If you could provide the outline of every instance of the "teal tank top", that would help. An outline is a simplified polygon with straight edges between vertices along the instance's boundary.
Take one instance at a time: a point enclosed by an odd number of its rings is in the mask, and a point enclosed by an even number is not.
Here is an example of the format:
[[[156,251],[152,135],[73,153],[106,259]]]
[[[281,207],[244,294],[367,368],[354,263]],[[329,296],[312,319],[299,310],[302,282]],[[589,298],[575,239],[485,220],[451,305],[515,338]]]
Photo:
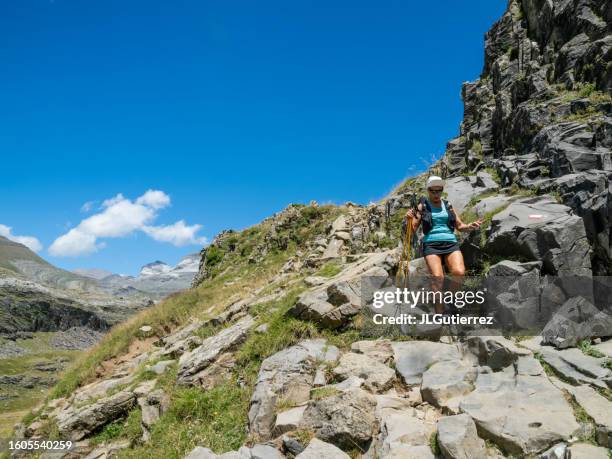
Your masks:
[[[445,202],[441,202],[441,207],[439,208],[431,206],[432,220],[432,228],[430,232],[424,236],[423,242],[427,243],[430,242],[457,242],[456,234],[448,227],[448,221],[449,215],[444,203]]]

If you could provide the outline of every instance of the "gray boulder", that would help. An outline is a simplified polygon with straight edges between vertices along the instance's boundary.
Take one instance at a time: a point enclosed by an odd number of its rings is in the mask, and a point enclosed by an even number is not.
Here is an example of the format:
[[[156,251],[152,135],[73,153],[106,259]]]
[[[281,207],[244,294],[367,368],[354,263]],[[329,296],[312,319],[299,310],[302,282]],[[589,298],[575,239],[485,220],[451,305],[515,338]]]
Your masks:
[[[436,428],[434,420],[428,420],[423,418],[420,413],[413,409],[405,409],[401,410],[391,409],[384,409],[381,417],[380,450],[380,456],[385,458],[392,457],[398,458],[407,457],[422,457],[426,458],[430,457],[434,457],[429,446],[430,439]],[[422,447],[426,447],[425,451]]]
[[[519,357],[516,366],[505,367],[502,371],[479,374],[475,384],[475,390],[466,396],[460,403],[460,410],[474,419],[481,437],[492,440],[506,451],[516,455],[528,455],[537,453],[561,441],[567,441],[579,427],[574,417],[573,411],[562,392],[551,383],[536,360],[530,357]]]
[[[168,348],[173,345],[180,341],[182,341],[190,336],[194,335],[198,329],[205,325],[205,322],[200,320],[192,320],[190,323],[171,334],[161,339],[161,342]]]
[[[166,370],[172,365],[177,362],[174,360],[162,360],[147,368],[151,371],[158,375],[164,374]]]
[[[571,209],[547,196],[540,196],[531,198],[524,198],[511,203],[508,207],[493,217],[485,249],[490,254],[513,257],[520,254],[530,260],[544,261],[544,268],[549,274],[570,275],[590,275],[590,249],[583,221],[580,217],[571,214]]]
[[[303,415],[306,408],[305,405],[296,407],[277,413],[276,419],[275,421],[273,434],[277,436],[290,431],[297,430],[303,424]]]
[[[571,455],[571,459],[609,459],[609,449],[601,447],[596,446],[588,443],[576,443],[570,446]]]
[[[70,408],[64,411],[60,411],[56,418],[60,434],[63,438],[78,441],[92,433],[96,430],[126,414],[136,404],[136,397],[132,392],[126,391],[121,391],[109,397],[101,399],[90,405],[80,408]]]
[[[487,454],[484,441],[478,437],[475,423],[470,416],[463,414],[441,418],[438,422],[438,442],[441,452],[445,459],[487,459]]]
[[[310,401],[304,413],[304,425],[308,428],[313,430],[318,438],[350,450],[356,446],[365,446],[371,439],[377,428],[377,424],[374,412],[376,405],[376,399],[368,393],[360,389],[352,389],[329,397]]]
[[[358,341],[351,344],[351,351],[356,353],[363,354],[379,362],[386,364],[393,358],[393,350],[391,345],[391,341],[383,339],[378,340]]]
[[[393,342],[392,346],[394,353],[394,359],[396,370],[402,377],[405,383],[409,385],[416,385],[421,383],[423,373],[432,365],[436,362],[443,361],[455,361],[460,360],[461,354],[457,346],[446,344],[427,341],[407,341],[405,342]]]
[[[251,316],[247,316],[231,326],[222,330],[217,334],[204,340],[200,346],[192,351],[182,355],[179,361],[179,367],[177,375],[177,383],[184,385],[193,385],[195,375],[213,363],[221,353],[233,348],[245,340],[249,329],[254,324],[254,320]]]
[[[386,255],[382,260],[379,253],[378,256],[357,265],[343,274],[341,278],[329,285],[324,289],[306,292],[299,297],[295,305],[286,314],[300,319],[314,321],[327,328],[335,329],[347,325],[354,316],[359,313],[365,300],[362,296],[362,292],[370,292],[381,287],[386,281],[388,277],[387,270],[379,264],[386,265]]]
[[[465,209],[472,198],[486,192],[495,190],[499,188],[488,172],[481,171],[477,177],[467,177],[463,176],[446,179],[445,190],[450,198],[449,203],[452,204],[455,211],[459,214]]]
[[[571,386],[567,385],[567,389],[574,398],[577,403],[584,409],[589,417],[592,418],[596,426],[596,440],[599,445],[612,449],[612,403],[607,399],[601,395],[595,390],[587,386]]]
[[[299,297],[295,305],[288,311],[288,315],[304,320],[310,320],[316,322],[322,323],[326,320],[325,315],[335,309],[333,305],[327,301],[327,292],[323,289],[318,291],[310,292],[306,292]],[[327,325],[334,326],[337,324],[329,323]]]
[[[479,365],[489,367],[495,372],[515,363],[519,356],[524,356],[532,354],[528,350],[517,347],[512,341],[501,336],[488,337],[486,336],[477,336],[468,338],[466,345],[469,351],[477,357]]]
[[[565,349],[558,351],[547,346],[542,346],[540,352],[541,359],[546,363],[565,380],[573,384],[589,384],[603,389],[607,387],[606,380],[609,380],[610,371],[604,368],[599,366],[598,360],[586,355],[577,349]],[[595,375],[601,371],[599,378]],[[604,359],[598,359],[601,363]],[[596,365],[596,371],[593,370]]]
[[[366,355],[349,352],[342,355],[337,366],[334,368],[333,372],[340,380],[344,380],[351,376],[355,376],[364,380],[363,387],[373,392],[382,392],[391,387],[395,379],[395,373],[390,367],[371,358]]]
[[[276,414],[276,406],[278,402],[283,401],[298,405],[308,402],[316,370],[321,361],[326,362],[335,362],[339,356],[338,349],[334,346],[329,345],[322,339],[315,340],[305,340],[294,346],[285,349],[269,357],[262,362],[257,381],[250,403],[248,416],[250,433],[256,438],[266,440],[272,436]]]
[[[538,456],[538,459],[571,459],[571,453],[569,449],[567,444],[563,443],[558,443],[560,444],[555,445]]]
[[[117,456],[117,455],[121,450],[129,448],[130,444],[129,440],[120,440],[118,441],[104,444],[99,446],[95,448],[90,452],[84,456],[84,459],[109,459]],[[71,452],[73,454],[78,454],[78,450],[72,449]],[[50,459],[46,457],[44,452],[40,459]],[[91,449],[86,447],[86,451],[87,450]],[[56,457],[50,455],[52,458]]]
[[[554,346],[561,349],[574,346],[582,339],[593,337],[606,337],[612,335],[612,317],[608,310],[599,311],[591,302],[581,296],[575,296],[569,299],[558,309],[542,331],[543,342]]]
[[[314,437],[310,442],[307,448],[296,456],[296,459],[348,459],[351,457],[332,444],[320,440]]]
[[[153,426],[168,409],[170,405],[170,397],[160,389],[150,392],[148,396],[137,399],[141,409],[141,422],[143,433],[142,441],[146,442],[150,440],[150,431]]]
[[[271,446],[262,444],[255,444],[250,450],[250,459],[283,459],[284,457],[277,449]]]
[[[509,196],[499,195],[494,196],[490,196],[482,199],[477,202],[474,207],[474,210],[479,217],[482,217],[486,214],[500,209],[509,203],[513,198]]]
[[[463,397],[474,390],[474,382],[477,376],[477,368],[465,361],[447,361],[449,360],[435,363],[423,373],[422,379],[421,390],[422,399],[450,413],[458,413],[459,404]]]

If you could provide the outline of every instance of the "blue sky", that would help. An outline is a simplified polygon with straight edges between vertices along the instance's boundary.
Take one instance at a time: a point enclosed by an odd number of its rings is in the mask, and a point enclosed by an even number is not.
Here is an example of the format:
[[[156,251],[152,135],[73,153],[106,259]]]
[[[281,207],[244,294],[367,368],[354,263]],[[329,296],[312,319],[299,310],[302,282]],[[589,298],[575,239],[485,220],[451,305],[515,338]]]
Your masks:
[[[142,264],[158,259],[174,264],[182,255],[199,250],[204,236],[210,240],[223,228],[245,228],[292,203],[353,201],[363,203],[382,198],[398,181],[423,167],[423,161],[443,151],[447,140],[456,135],[462,115],[461,82],[478,78],[483,62],[483,35],[504,11],[506,0],[417,2],[395,1],[243,1],[22,0],[0,2],[0,163],[0,233],[11,227],[11,235],[36,237],[43,247],[39,254],[62,268],[95,267],[134,275]],[[60,250],[48,251],[56,239],[75,229],[83,234],[98,223],[86,254],[59,257]],[[139,211],[142,218],[117,231],[98,227],[115,223],[112,212],[117,201],[132,216]],[[147,204],[142,198],[149,189],[164,192]],[[71,237],[69,253],[73,255],[80,239]],[[183,220],[184,227],[170,226]]]

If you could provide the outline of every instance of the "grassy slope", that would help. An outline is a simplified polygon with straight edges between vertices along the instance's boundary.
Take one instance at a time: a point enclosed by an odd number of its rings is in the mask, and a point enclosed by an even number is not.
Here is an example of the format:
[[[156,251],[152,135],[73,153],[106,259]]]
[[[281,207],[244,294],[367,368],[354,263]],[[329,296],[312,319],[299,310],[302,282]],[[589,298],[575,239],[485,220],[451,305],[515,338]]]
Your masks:
[[[207,392],[197,388],[180,388],[174,384],[176,370],[165,375],[158,383],[172,398],[171,408],[154,427],[151,441],[120,453],[119,457],[130,458],[181,458],[197,445],[206,446],[218,453],[235,450],[249,441],[246,428],[248,408],[260,366],[265,358],[303,339],[321,337],[346,350],[352,342],[358,340],[359,332],[352,327],[340,332],[319,329],[312,323],[285,317],[285,313],[294,303],[297,296],[303,287],[299,286],[290,291],[281,299],[258,306],[258,323],[268,323],[268,331],[264,334],[252,332],[237,353],[237,363],[231,376],[224,382]],[[129,417],[122,423],[123,429],[107,428],[101,434],[105,440],[134,436]],[[114,430],[114,435],[109,435],[109,430]]]
[[[71,362],[81,353],[77,351],[60,351],[51,347],[48,342],[51,333],[40,332],[35,334],[34,340],[18,340],[17,344],[21,347],[28,349],[31,353],[17,357],[0,359],[0,375],[14,375],[23,374],[48,378],[54,374],[39,371],[33,368],[36,364],[54,361],[59,358],[64,358]],[[9,437],[14,425],[36,405],[44,400],[47,391],[42,387],[26,388],[18,385],[5,385],[0,387],[0,393],[16,397],[0,401],[0,442]]]
[[[16,271],[15,267],[11,262],[11,260],[27,260],[51,267],[51,265],[33,252],[25,246],[14,242],[0,236],[0,267],[4,268],[11,271]]]
[[[317,207],[299,207],[301,216],[291,227],[280,231],[280,236],[287,236],[289,243],[285,250],[272,250],[256,263],[249,263],[248,258],[263,241],[271,225],[270,219],[256,226],[222,239],[216,248],[211,270],[212,276],[198,287],[175,295],[112,329],[98,346],[81,356],[52,391],[50,398],[67,396],[80,386],[94,379],[102,362],[125,353],[135,338],[138,328],[145,324],[153,326],[158,336],[163,336],[195,317],[205,318],[213,316],[238,299],[248,295],[262,286],[261,297],[281,286],[288,289],[286,295],[280,299],[257,306],[255,313],[259,322],[270,324],[266,334],[252,333],[237,354],[238,363],[229,379],[213,389],[206,391],[199,389],[178,387],[174,384],[176,367],[158,380],[158,386],[164,388],[172,399],[171,408],[153,429],[151,442],[140,446],[137,441],[140,436],[140,412],[137,407],[125,419],[109,424],[92,439],[95,444],[126,437],[134,442],[134,448],[123,452],[121,456],[138,458],[142,457],[179,458],[196,445],[206,445],[219,452],[235,449],[246,442],[246,425],[248,405],[261,362],[270,355],[302,339],[310,337],[326,337],[333,343],[346,348],[358,337],[357,330],[351,329],[338,333],[318,330],[313,324],[286,318],[284,314],[304,287],[299,278],[310,273],[299,273],[276,283],[271,283],[271,279],[278,274],[281,266],[306,242],[325,232],[326,227],[342,212],[339,208],[329,206]],[[335,266],[327,265],[322,274],[333,275],[339,269]],[[207,336],[215,330],[202,330]]]
[[[237,300],[250,295],[258,288],[269,286],[270,280],[278,273],[280,268],[306,240],[313,239],[315,235],[324,233],[326,226],[340,213],[339,209],[333,206],[323,206],[316,208],[308,206],[299,206],[301,217],[291,228],[281,231],[279,235],[288,237],[289,243],[287,249],[271,251],[258,263],[249,263],[248,258],[257,246],[262,243],[272,223],[269,220],[243,231],[232,234],[215,247],[215,259],[211,269],[213,277],[205,281],[197,288],[185,291],[171,296],[159,304],[146,310],[112,329],[99,344],[83,356],[51,392],[51,398],[67,396],[80,386],[96,378],[96,370],[102,362],[124,353],[135,338],[137,330],[144,325],[151,325],[159,337],[164,336],[194,317],[206,319],[215,315]],[[261,293],[266,294],[273,287],[269,287]]]

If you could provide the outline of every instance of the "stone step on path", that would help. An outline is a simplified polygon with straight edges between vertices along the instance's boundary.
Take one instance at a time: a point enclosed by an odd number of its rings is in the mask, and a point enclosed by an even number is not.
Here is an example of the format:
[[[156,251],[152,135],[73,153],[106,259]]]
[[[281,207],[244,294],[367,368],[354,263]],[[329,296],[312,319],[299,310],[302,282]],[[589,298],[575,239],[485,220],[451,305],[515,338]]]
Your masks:
[[[585,354],[580,350],[575,348],[563,349],[559,350],[551,346],[541,344],[543,338],[539,337],[535,337],[521,342],[518,345],[540,354],[542,359],[556,371],[561,377],[575,385],[580,384],[588,384],[592,386],[604,389],[612,386],[612,370],[603,366],[607,359],[606,357],[600,358],[596,358]]]
[[[476,426],[472,418],[466,414],[459,414],[459,415],[443,417],[438,421],[437,428],[437,440],[443,456],[446,458],[459,459],[488,459],[485,443],[482,439],[478,437]]]
[[[605,447],[612,448],[612,403],[592,388],[586,385],[573,386],[555,378],[552,381],[558,388],[565,391],[574,398],[575,402],[583,408],[586,413],[593,421],[596,427],[595,437],[598,444]]]
[[[603,354],[609,358],[612,359],[612,339],[608,340],[598,344],[593,345],[593,348],[597,351]]]
[[[208,448],[198,446],[192,450],[189,454],[185,456],[185,459],[285,459],[284,455],[280,453],[277,449],[269,445],[261,444],[256,444],[251,448],[244,446],[237,451],[232,451],[220,454],[216,454]]]
[[[314,437],[309,443],[308,447],[302,452],[295,456],[295,459],[350,459],[350,456],[343,451],[332,444],[320,440]]]
[[[192,385],[197,379],[197,374],[204,370],[214,362],[220,354],[233,348],[243,342],[246,338],[248,331],[255,322],[253,316],[247,315],[236,323],[220,331],[219,333],[204,340],[200,346],[182,355],[179,360],[179,368],[177,374],[177,383],[181,385]]]
[[[600,447],[587,443],[577,443],[569,447],[571,454],[571,459],[609,459],[610,455],[610,450],[606,448]]]

